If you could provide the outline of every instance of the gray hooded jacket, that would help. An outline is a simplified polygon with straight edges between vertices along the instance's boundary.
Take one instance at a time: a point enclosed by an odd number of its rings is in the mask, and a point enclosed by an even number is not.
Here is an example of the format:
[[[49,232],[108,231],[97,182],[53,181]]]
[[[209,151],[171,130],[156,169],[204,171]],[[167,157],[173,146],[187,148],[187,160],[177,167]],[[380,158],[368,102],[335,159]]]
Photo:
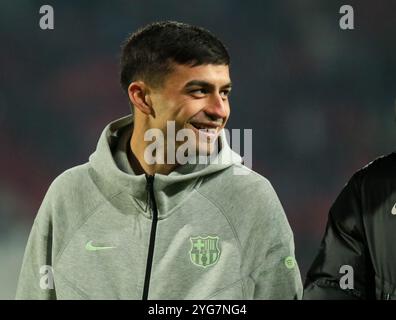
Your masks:
[[[221,147],[218,164],[188,164],[180,166],[168,175],[154,174],[156,176],[136,175],[129,165],[127,151],[132,130],[132,116],[127,116],[111,123],[104,129],[95,152],[91,155],[88,163],[67,170],[53,181],[35,219],[27,245],[17,290],[17,299],[248,299],[292,299],[302,297],[302,288],[299,270],[294,258],[293,235],[284,212],[276,194],[268,180],[242,165],[240,156],[233,152],[228,145],[223,131],[220,137]]]

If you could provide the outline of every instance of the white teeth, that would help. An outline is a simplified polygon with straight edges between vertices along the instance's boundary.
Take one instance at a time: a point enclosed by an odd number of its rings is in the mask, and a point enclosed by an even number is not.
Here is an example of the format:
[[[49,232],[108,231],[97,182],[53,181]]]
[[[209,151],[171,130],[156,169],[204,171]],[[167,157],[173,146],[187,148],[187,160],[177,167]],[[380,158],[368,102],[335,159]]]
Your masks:
[[[217,130],[213,128],[209,129],[201,129],[199,130],[205,133],[210,134],[212,134],[210,135],[216,134]]]
[[[198,124],[190,123],[192,125],[199,130],[202,131],[212,134],[216,133],[217,132],[217,128],[207,128],[202,126]]]

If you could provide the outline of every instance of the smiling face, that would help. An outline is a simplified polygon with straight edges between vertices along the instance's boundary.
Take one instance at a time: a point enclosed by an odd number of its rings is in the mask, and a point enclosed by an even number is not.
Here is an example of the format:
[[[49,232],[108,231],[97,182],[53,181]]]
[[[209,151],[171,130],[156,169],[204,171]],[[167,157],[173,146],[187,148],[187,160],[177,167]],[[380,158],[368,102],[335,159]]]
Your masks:
[[[210,154],[213,150],[215,142],[221,129],[223,129],[230,115],[230,109],[228,97],[231,89],[231,83],[229,73],[229,66],[225,65],[216,65],[210,64],[191,67],[187,65],[174,64],[172,72],[166,76],[163,84],[160,88],[153,90],[150,95],[155,116],[150,118],[150,128],[156,128],[161,129],[166,138],[167,121],[175,121],[176,134],[180,129],[191,129],[195,136],[195,150],[201,154]],[[176,148],[185,142],[175,142]]]

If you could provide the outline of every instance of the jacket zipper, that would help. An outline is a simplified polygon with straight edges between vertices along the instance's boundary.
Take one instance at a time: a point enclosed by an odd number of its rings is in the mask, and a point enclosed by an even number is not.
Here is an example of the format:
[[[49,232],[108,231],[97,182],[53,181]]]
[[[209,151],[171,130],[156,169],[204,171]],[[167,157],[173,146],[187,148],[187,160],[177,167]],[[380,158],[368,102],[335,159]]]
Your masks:
[[[158,218],[158,214],[157,207],[154,194],[154,175],[146,175],[147,184],[146,188],[148,192],[148,197],[149,207],[152,214],[152,221],[149,246],[147,259],[145,276],[142,300],[147,300],[148,298],[150,282],[151,273],[154,251],[155,239],[156,235],[156,231]]]

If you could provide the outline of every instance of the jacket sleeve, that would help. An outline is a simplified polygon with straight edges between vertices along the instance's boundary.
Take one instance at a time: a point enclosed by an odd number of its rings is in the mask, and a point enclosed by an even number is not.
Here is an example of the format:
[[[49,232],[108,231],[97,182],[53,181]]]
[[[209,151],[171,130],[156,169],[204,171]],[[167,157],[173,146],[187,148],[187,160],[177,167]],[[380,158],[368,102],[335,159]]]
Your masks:
[[[325,234],[318,253],[309,271],[305,282],[303,299],[369,299],[374,298],[375,293],[373,268],[370,260],[363,227],[362,216],[361,186],[359,176],[355,174],[342,191],[332,206],[329,213]]]
[[[299,268],[295,258],[295,250],[293,233],[281,204],[275,191],[269,182],[266,187],[267,191],[267,200],[262,203],[262,210],[269,213],[261,228],[261,232],[262,240],[257,242],[258,247],[255,254],[260,254],[261,265],[250,275],[255,280],[254,299],[283,300],[302,299],[303,288]],[[260,252],[260,246],[266,246],[265,252]]]
[[[265,268],[259,268],[259,271],[255,285],[254,299],[283,300],[292,300],[301,299],[303,290],[299,268],[294,255],[294,242],[292,237],[288,243],[280,244],[274,247],[272,252],[268,256],[269,259],[275,262],[274,264]]]
[[[50,204],[48,192],[40,208],[31,230],[25,252],[17,286],[16,299],[56,299],[55,286],[52,268],[52,231],[50,219],[52,209]]]

